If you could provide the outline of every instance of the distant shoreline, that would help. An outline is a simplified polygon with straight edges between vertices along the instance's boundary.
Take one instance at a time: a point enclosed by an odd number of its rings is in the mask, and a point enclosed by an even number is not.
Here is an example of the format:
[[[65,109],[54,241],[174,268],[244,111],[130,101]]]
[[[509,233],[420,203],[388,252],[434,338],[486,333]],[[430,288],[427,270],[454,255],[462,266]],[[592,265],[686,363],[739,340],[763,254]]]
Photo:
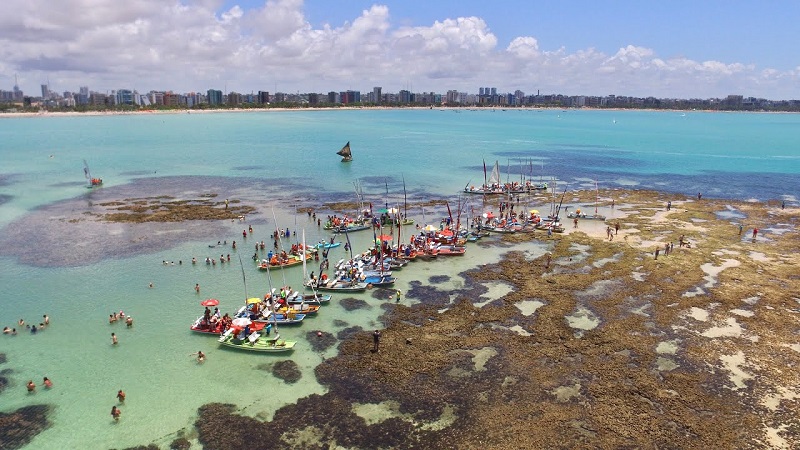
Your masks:
[[[562,111],[566,112],[581,111],[628,112],[638,111],[642,112],[695,114],[702,113],[741,113],[764,114],[798,114],[798,112],[788,111],[744,111],[710,110],[653,109],[603,108],[575,108],[553,107],[509,107],[505,108],[473,107],[458,107],[440,106],[431,108],[427,106],[410,106],[406,107],[386,106],[351,107],[335,107],[291,108],[284,107],[235,109],[195,109],[115,111],[87,111],[83,112],[73,111],[14,112],[0,112],[0,118],[68,117],[91,116],[93,117],[139,115],[215,114],[222,113],[253,113],[286,112],[335,111],[380,110],[410,110],[497,111]]]

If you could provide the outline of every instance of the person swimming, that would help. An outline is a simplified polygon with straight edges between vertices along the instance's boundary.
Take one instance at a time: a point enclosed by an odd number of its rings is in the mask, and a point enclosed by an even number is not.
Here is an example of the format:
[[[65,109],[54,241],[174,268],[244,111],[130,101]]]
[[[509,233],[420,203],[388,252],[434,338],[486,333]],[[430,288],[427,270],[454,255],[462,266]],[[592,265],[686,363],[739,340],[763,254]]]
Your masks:
[[[47,377],[44,377],[43,382],[44,387],[47,389],[48,389],[52,388],[53,384],[51,380]]]

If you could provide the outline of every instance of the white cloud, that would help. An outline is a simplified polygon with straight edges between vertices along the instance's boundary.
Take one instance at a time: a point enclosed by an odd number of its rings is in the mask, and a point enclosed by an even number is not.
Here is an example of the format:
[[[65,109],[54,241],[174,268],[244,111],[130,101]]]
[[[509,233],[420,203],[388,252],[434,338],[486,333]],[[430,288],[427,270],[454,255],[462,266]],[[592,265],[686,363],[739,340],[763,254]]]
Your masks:
[[[510,53],[521,59],[532,59],[540,56],[538,42],[534,37],[517,37],[510,43],[506,50]]]
[[[184,91],[224,88],[246,92],[276,85],[284,91],[367,89],[380,84],[388,92],[412,82],[416,91],[456,89],[473,92],[480,86],[496,86],[502,91],[520,90],[592,95],[606,94],[705,97],[739,93],[777,98],[792,97],[800,69],[784,71],[733,62],[697,61],[682,57],[661,58],[657,50],[627,43],[611,56],[592,48],[569,52],[563,48],[544,50],[534,36],[517,36],[503,49],[488,25],[481,17],[442,18],[427,25],[397,26],[386,5],[374,5],[366,10],[353,12],[353,19],[341,24],[313,27],[305,16],[303,0],[267,0],[253,9],[236,5],[222,8],[223,0],[133,0],[125,2],[105,0],[6,0],[0,21],[0,89],[10,89],[14,73],[19,73],[22,88],[31,91],[49,77],[54,90],[75,90],[83,84],[99,91],[127,87]]]

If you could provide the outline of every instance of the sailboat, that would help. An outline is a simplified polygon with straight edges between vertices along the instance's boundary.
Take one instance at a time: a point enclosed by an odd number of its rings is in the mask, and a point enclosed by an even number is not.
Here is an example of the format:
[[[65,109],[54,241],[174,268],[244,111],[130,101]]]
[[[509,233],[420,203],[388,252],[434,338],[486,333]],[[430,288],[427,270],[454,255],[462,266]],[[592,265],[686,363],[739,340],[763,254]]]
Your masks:
[[[359,211],[356,212],[357,218],[351,218],[346,215],[342,218],[335,216],[325,223],[323,227],[326,230],[330,230],[336,233],[360,231],[370,229],[372,225],[368,219],[361,215],[360,215],[363,210],[363,195],[360,191],[360,185],[356,182],[354,182],[355,191],[359,205]]]
[[[486,164],[484,160],[483,167],[484,165],[484,176],[485,182],[481,187],[477,188],[468,184],[464,187],[464,192],[470,194],[489,195],[504,194],[505,192],[501,184],[499,162],[496,161],[490,176],[487,178]]]
[[[582,213],[580,209],[576,209],[575,213],[570,212],[567,216],[570,218],[576,218],[584,219],[605,221],[607,217],[598,213],[599,193],[598,183],[595,179],[596,196],[595,194],[595,210],[594,214],[590,214]]]
[[[352,156],[350,146],[350,142],[348,141],[342,148],[341,150],[337,152],[337,155],[342,156],[342,158],[341,162],[348,162],[352,161]]]
[[[103,184],[103,180],[100,178],[92,178],[89,167],[87,162],[84,158],[83,162],[84,164],[84,171],[85,177],[88,183],[86,187],[91,189],[92,188],[100,186]]]

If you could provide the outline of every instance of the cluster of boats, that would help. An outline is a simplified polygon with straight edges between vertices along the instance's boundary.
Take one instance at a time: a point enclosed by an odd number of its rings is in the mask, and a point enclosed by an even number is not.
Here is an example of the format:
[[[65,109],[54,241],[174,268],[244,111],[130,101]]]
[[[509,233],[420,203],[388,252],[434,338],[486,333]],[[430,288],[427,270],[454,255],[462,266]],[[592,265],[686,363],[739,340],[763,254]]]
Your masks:
[[[520,181],[508,181],[502,184],[500,172],[499,163],[497,160],[491,173],[487,178],[485,161],[484,164],[484,184],[477,187],[468,183],[464,188],[464,192],[468,194],[487,195],[512,195],[529,193],[548,189],[548,185],[545,181],[537,183],[530,180]]]
[[[330,302],[332,296],[319,294],[303,294],[286,286],[278,292],[274,289],[262,298],[247,298],[246,303],[232,317],[227,314],[221,317],[217,309],[213,314],[207,307],[219,304],[215,299],[206,300],[200,304],[206,306],[205,313],[190,326],[192,332],[217,336],[220,346],[258,352],[287,352],[293,350],[297,342],[281,338],[278,329],[279,325],[300,325],[308,316],[317,314],[321,306]]]
[[[206,303],[206,312],[192,324],[191,330],[198,333],[216,335],[221,346],[257,352],[285,352],[293,350],[297,342],[281,338],[278,327],[301,324],[308,317],[318,313],[322,305],[330,302],[331,296],[323,292],[362,292],[372,288],[385,288],[393,286],[398,279],[394,274],[413,261],[428,261],[442,257],[465,255],[468,244],[495,233],[511,233],[544,230],[549,233],[565,231],[557,216],[561,206],[554,207],[553,213],[548,216],[541,216],[538,210],[514,211],[514,203],[502,203],[499,217],[490,212],[472,219],[469,228],[453,220],[453,216],[441,220],[440,225],[417,226],[396,208],[377,210],[380,216],[373,215],[371,202],[368,210],[361,207],[356,217],[331,215],[323,227],[335,234],[329,241],[306,247],[304,233],[302,244],[294,244],[290,252],[269,253],[266,259],[256,260],[258,269],[267,271],[282,268],[303,264],[303,287],[313,293],[305,294],[285,286],[278,291],[272,289],[262,298],[248,298],[243,306],[232,316],[220,317],[217,311],[211,314]],[[546,189],[546,184],[538,185],[530,182],[499,184],[499,168],[496,162],[491,181],[479,188],[464,188],[470,193],[489,193],[514,194]],[[373,229],[373,245],[365,252],[354,255],[348,233]],[[335,240],[339,232],[346,236],[345,251],[349,251],[350,258],[340,260],[334,264],[328,259],[328,251],[341,244]],[[321,253],[320,276],[307,275],[307,262],[313,258],[319,262]],[[403,237],[401,230],[412,229],[411,236]],[[382,234],[387,225],[389,234]],[[459,205],[459,219],[462,212]]]

